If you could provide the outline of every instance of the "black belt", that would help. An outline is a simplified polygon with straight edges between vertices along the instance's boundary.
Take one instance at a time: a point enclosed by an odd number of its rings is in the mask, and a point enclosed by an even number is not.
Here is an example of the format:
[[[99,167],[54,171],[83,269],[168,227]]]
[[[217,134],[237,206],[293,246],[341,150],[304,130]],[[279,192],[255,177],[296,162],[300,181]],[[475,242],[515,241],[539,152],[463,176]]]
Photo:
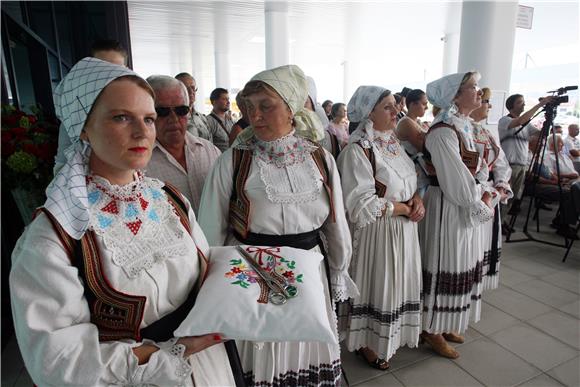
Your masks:
[[[317,229],[312,231],[303,233],[295,234],[280,235],[262,234],[249,232],[245,238],[235,231],[234,234],[235,238],[242,243],[249,245],[276,246],[284,246],[302,249],[309,250],[317,246],[323,247],[321,242],[320,234],[320,230]]]
[[[438,181],[437,176],[432,175],[427,177],[429,177],[430,186],[440,186],[439,182]],[[479,180],[475,178],[476,184],[480,184]]]

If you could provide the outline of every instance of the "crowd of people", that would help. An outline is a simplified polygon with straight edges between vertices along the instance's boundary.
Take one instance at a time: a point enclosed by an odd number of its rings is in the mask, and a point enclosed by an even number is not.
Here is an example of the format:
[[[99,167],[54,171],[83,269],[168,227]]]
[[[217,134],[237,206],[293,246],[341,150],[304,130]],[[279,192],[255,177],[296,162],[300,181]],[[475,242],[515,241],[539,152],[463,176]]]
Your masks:
[[[426,85],[426,90],[404,88],[399,94],[380,86],[359,86],[348,103],[317,102],[316,83],[297,66],[287,65],[263,71],[252,77],[236,97],[242,115],[236,123],[231,116],[228,90],[218,87],[211,93],[212,113],[206,116],[194,110],[197,86],[190,73],[142,77],[124,66],[125,61],[110,60],[109,51],[120,53],[116,47],[101,47],[72,68],[54,91],[55,109],[61,121],[61,141],[55,177],[47,189],[47,200],[14,248],[10,285],[16,334],[27,370],[37,385],[77,385],[340,386],[343,375],[338,344],[315,342],[236,342],[218,332],[196,337],[173,337],[173,332],[191,309],[209,267],[212,247],[242,245],[293,247],[323,253],[320,275],[328,315],[344,345],[372,367],[384,371],[399,347],[428,343],[439,355],[454,359],[461,355],[450,343],[462,343],[469,324],[481,318],[481,293],[499,286],[502,216],[513,208],[524,192],[529,152],[539,140],[532,127],[517,131],[538,109],[552,101],[549,96],[525,113],[522,95],[513,95],[505,102],[510,114],[499,121],[499,140],[484,127],[492,91],[478,88],[478,72],[452,73]],[[570,125],[568,140],[551,136],[541,186],[564,180],[570,197],[566,205],[576,212],[562,211],[560,224],[574,225],[578,218],[573,196],[579,186],[580,144],[577,125]],[[430,102],[435,107],[433,122],[421,121]]]

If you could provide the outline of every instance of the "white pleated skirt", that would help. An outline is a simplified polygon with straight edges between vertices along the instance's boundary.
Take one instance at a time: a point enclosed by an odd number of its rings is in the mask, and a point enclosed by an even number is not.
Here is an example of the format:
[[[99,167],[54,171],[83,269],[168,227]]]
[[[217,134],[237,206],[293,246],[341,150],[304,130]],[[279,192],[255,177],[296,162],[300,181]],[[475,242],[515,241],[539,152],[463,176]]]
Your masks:
[[[387,360],[393,356],[398,348],[405,345],[412,347],[417,347],[421,326],[421,258],[419,245],[417,224],[404,217],[389,218],[381,217],[374,222],[353,232],[353,259],[351,263],[351,276],[357,285],[360,295],[341,308],[341,318],[347,318],[344,336],[348,350],[352,351],[365,347],[372,349],[381,358]],[[344,314],[344,307],[348,308]]]
[[[452,332],[461,334],[466,331],[470,320],[476,322],[480,319],[484,249],[483,238],[485,224],[474,227],[468,227],[463,224],[464,210],[447,200],[439,187],[430,186],[424,198],[426,214],[420,225],[420,244],[422,253],[423,273],[423,330],[432,333],[441,333]]]

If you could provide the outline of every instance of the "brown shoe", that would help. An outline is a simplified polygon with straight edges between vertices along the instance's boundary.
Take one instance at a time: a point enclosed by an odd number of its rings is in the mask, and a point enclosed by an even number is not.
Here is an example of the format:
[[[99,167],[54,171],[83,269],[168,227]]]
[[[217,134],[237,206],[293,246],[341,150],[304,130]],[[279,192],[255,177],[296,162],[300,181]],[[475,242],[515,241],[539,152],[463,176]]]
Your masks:
[[[421,335],[421,341],[425,341],[430,344],[433,350],[440,355],[447,358],[454,359],[459,358],[459,353],[451,346],[447,343],[441,334],[431,334],[424,332]]]
[[[455,333],[443,333],[442,335],[445,340],[449,342],[452,342],[461,344],[465,342],[465,337]]]

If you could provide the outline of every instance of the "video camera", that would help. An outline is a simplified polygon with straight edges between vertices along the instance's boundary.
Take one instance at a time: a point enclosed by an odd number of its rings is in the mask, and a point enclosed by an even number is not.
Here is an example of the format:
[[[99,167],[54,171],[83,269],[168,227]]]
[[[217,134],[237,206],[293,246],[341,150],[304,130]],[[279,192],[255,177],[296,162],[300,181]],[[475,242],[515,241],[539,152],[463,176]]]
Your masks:
[[[578,86],[577,85],[573,86],[568,86],[562,87],[556,90],[546,92],[548,93],[552,93],[552,94],[557,97],[551,103],[547,104],[553,107],[557,106],[562,103],[566,103],[570,100],[569,99],[568,95],[563,95],[566,94],[568,91],[573,90],[577,90]]]

